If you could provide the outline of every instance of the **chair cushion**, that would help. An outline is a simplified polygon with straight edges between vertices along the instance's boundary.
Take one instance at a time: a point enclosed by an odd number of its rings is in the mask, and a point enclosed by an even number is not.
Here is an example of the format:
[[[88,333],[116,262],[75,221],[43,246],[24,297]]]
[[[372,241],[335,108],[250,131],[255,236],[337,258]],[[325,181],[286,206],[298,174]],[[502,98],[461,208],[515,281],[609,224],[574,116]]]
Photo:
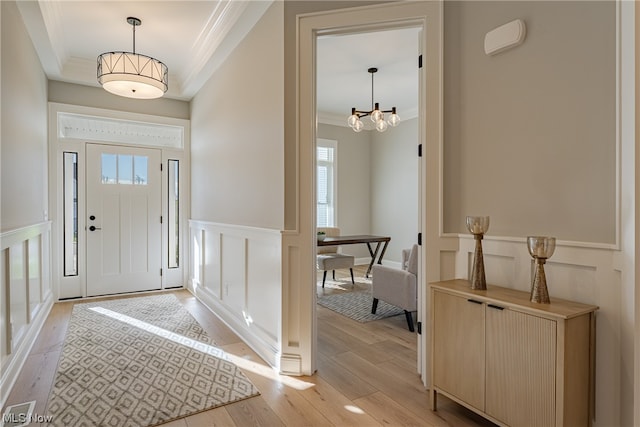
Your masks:
[[[317,269],[326,271],[329,270],[333,270],[345,268],[353,268],[355,261],[355,257],[351,255],[339,254],[318,254],[317,257]]]

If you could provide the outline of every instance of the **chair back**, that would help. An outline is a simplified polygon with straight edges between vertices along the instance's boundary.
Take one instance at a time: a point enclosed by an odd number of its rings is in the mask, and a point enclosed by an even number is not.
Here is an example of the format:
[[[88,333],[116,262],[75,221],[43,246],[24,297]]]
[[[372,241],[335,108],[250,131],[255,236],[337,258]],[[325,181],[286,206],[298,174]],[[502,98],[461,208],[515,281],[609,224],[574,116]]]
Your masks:
[[[326,237],[333,237],[340,236],[340,229],[337,227],[318,227],[317,230],[319,232],[324,230]],[[337,253],[338,249],[338,246],[317,246],[317,253],[320,254]]]
[[[409,255],[407,262],[407,271],[412,274],[417,275],[418,269],[418,245],[414,244]]]

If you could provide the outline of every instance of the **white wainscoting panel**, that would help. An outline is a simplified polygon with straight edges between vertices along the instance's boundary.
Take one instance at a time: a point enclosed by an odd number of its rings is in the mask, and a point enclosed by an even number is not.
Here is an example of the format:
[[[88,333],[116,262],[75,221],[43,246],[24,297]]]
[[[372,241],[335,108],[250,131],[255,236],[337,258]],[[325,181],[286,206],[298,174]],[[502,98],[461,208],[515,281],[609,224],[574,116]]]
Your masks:
[[[248,238],[241,235],[223,233],[221,240],[222,242],[220,251],[222,260],[222,301],[233,311],[242,313],[247,307],[246,297],[247,293],[246,270],[249,268],[245,245]],[[205,245],[205,253],[209,249],[209,245]]]
[[[189,288],[194,295],[222,320],[263,358],[274,367],[278,366],[281,352],[280,319],[282,310],[281,283],[281,235],[279,230],[265,229],[191,220],[190,224],[190,236],[191,266],[189,273]]]
[[[553,257],[548,259],[544,267],[551,301],[556,298],[597,305],[600,309],[596,313],[596,367],[595,416],[594,425],[610,425],[611,420],[615,420],[619,415],[612,412],[611,408],[616,408],[621,398],[621,353],[623,332],[622,309],[624,305],[619,268],[615,263],[616,248],[598,247],[591,243],[569,242],[558,241]],[[485,271],[487,283],[530,292],[534,268],[533,260],[527,249],[525,237],[520,239],[486,236],[482,242]],[[459,235],[459,250],[456,256],[456,278],[469,279],[473,260],[475,243],[471,235]]]
[[[53,304],[53,298],[50,268],[51,246],[51,223],[47,221],[18,229],[1,233],[0,276],[1,283],[0,314],[0,365],[2,373],[0,379],[0,406],[3,406],[18,375]]]

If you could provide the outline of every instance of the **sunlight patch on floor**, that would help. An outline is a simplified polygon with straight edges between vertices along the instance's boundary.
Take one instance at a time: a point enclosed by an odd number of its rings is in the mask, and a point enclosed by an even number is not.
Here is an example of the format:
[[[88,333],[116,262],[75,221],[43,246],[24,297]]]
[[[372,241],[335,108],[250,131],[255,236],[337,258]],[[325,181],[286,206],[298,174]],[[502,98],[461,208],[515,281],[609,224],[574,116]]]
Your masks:
[[[100,307],[92,307],[90,310],[123,322],[131,325],[169,340],[209,355],[233,362],[237,366],[241,369],[255,373],[264,377],[281,383],[297,390],[304,390],[315,386],[315,384],[299,380],[295,378],[278,374],[273,368],[227,353],[221,349],[184,336],[164,329],[117,312]]]
[[[361,415],[365,415],[365,412],[361,409],[356,406],[350,405],[345,405],[344,407],[346,410],[355,414]]]

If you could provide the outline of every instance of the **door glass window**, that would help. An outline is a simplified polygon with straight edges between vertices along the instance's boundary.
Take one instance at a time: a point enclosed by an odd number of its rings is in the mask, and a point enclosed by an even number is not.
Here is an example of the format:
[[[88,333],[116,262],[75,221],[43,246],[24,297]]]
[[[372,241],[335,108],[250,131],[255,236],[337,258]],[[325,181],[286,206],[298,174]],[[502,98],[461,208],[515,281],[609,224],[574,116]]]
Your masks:
[[[121,155],[102,153],[101,158],[102,184],[141,185],[148,185],[148,156],[143,156]]]
[[[101,178],[103,184],[117,184],[117,155],[111,154],[102,153],[101,158]]]
[[[118,155],[118,184],[133,184],[133,163],[131,155]]]
[[[148,177],[148,158],[145,156],[134,156],[134,169],[135,173],[134,180],[134,184],[139,185],[147,185]]]

